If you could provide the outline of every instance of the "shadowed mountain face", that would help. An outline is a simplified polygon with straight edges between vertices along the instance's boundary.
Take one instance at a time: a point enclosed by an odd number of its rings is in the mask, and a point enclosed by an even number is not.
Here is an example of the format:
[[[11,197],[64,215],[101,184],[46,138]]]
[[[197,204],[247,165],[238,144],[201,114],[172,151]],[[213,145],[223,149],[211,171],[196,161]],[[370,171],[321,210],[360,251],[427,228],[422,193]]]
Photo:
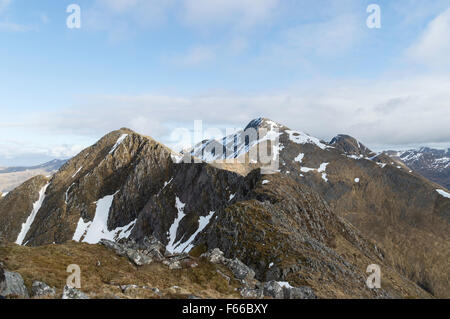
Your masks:
[[[46,178],[32,180],[0,199],[0,234],[8,240],[36,246],[73,240],[96,244],[103,238],[114,240],[133,238],[139,241],[150,235],[156,236],[171,252],[203,251],[220,248],[228,258],[237,257],[255,270],[258,279],[288,281],[294,284],[311,286],[319,297],[428,297],[425,289],[437,295],[445,296],[446,259],[449,251],[449,199],[436,192],[435,185],[393,163],[392,158],[378,156],[352,138],[342,136],[329,144],[266,119],[257,119],[247,126],[263,134],[249,147],[244,133],[232,136],[233,144],[208,141],[201,146],[215,144],[231,152],[214,152],[214,146],[189,154],[216,162],[212,163],[176,163],[181,156],[153,140],[126,129],[114,131],[64,164],[49,182]],[[262,175],[259,162],[234,164],[224,163],[224,159],[242,157],[268,139],[277,143],[270,146],[279,163],[279,168],[269,175]],[[381,290],[370,290],[365,286],[366,269],[371,264],[381,265],[385,284]],[[419,260],[426,263],[430,260],[434,263],[418,265]],[[16,207],[19,200],[24,206]],[[436,283],[441,278],[441,287]]]
[[[338,135],[331,140],[329,144],[344,153],[348,155],[352,155],[366,157],[371,157],[375,155],[371,150],[354,138],[348,135]]]
[[[417,172],[432,181],[443,186],[448,189],[450,188],[450,149],[445,150],[437,149],[433,149],[424,147],[417,150],[410,150],[402,152],[390,151],[385,152],[392,157],[401,161],[413,170]]]

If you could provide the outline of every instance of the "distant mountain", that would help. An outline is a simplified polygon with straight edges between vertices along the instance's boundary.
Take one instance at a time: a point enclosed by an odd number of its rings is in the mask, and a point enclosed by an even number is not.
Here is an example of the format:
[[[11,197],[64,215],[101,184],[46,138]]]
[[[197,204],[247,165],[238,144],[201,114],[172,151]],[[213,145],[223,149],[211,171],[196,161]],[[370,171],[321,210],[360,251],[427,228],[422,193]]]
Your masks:
[[[16,173],[19,172],[37,170],[44,170],[48,172],[54,172],[58,170],[63,164],[67,162],[67,160],[60,160],[56,159],[39,165],[34,166],[22,167],[12,167],[0,168],[0,174]]]
[[[46,163],[34,166],[24,167],[4,167],[0,168],[0,194],[1,192],[5,193],[10,191],[32,177],[39,175],[49,175],[54,173],[68,160],[60,160],[56,159]]]
[[[285,282],[295,287],[308,287],[320,298],[425,298],[435,296],[449,297],[448,261],[450,257],[450,201],[446,190],[408,169],[405,165],[385,154],[376,154],[351,136],[339,135],[329,143],[261,117],[250,122],[245,129],[221,140],[204,141],[184,154],[176,153],[157,141],[127,129],[111,132],[67,162],[51,177],[41,176],[33,178],[0,199],[0,237],[32,248],[50,244],[65,245],[73,241],[97,245],[103,238],[121,243],[130,239],[143,244],[148,236],[153,236],[171,253],[190,253],[197,256],[218,247],[235,265],[242,262],[254,271],[256,279],[262,282]],[[367,267],[370,263],[382,267],[383,289],[369,289],[365,283]],[[253,150],[267,151],[276,165],[267,165],[258,158],[251,158]]]
[[[387,151],[386,154],[405,163],[409,167],[413,170],[419,173],[430,180],[450,189],[450,149],[443,150],[441,149],[434,149],[426,147],[419,148],[421,149],[402,151]]]

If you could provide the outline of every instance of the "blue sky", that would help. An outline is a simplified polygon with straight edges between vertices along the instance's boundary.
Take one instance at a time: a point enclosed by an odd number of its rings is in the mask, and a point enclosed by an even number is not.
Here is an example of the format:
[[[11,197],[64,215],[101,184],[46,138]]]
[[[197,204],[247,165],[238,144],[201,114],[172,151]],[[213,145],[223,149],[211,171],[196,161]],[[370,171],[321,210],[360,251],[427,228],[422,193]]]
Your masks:
[[[450,147],[450,1],[401,0],[391,1],[322,0],[317,1],[285,0],[127,0],[53,1],[0,0],[0,165],[33,164],[52,158],[72,156],[111,130],[128,127],[175,146],[170,133],[177,127],[192,128],[194,120],[203,120],[206,127],[242,127],[254,117],[264,116],[327,140],[339,133],[350,133],[374,149],[415,147],[421,145]],[[81,7],[81,29],[68,29],[66,7],[73,2]],[[381,29],[369,29],[366,24],[368,4],[377,3],[381,9]]]

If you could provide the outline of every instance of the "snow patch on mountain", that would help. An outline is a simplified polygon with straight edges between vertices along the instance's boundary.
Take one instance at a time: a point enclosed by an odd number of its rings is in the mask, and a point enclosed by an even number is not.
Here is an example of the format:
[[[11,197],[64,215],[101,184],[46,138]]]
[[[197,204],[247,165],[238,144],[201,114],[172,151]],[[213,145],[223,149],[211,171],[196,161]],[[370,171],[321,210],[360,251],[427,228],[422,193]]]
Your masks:
[[[286,131],[289,135],[289,139],[293,142],[297,144],[313,144],[324,150],[328,148],[332,148],[330,146],[323,143],[317,138],[310,136],[305,133],[297,131],[287,130]]]
[[[206,216],[200,216],[199,222],[199,226],[197,230],[187,241],[183,243],[179,243],[174,250],[175,253],[189,252],[193,247],[192,243],[198,234],[206,228],[209,224],[212,217],[213,217],[215,213],[216,212],[212,211]]]
[[[73,237],[73,240],[78,242],[83,238],[81,237],[85,236],[89,228],[92,224],[92,222],[90,221],[85,223],[83,219],[84,218],[80,218],[78,222],[76,230]]]
[[[330,163],[323,163],[318,167],[320,168],[314,169],[316,168],[302,167],[300,168],[301,172],[302,172],[306,173],[316,171],[314,172],[322,173],[322,179],[326,182],[328,182],[327,174],[325,173],[326,171],[326,169],[329,164]],[[299,175],[302,176],[303,178],[303,175]]]
[[[447,192],[441,189],[437,189],[436,191],[442,196],[446,198],[450,198],[450,193]]]
[[[20,232],[16,241],[16,244],[21,245],[22,245],[25,238],[33,223],[36,216],[40,209],[45,198],[45,193],[50,183],[47,183],[39,192],[39,197],[37,201],[33,204],[33,208],[32,211],[24,224],[22,224],[21,232]]]
[[[186,216],[184,212],[185,204],[181,202],[181,201],[177,196],[176,198],[176,204],[175,204],[178,211],[177,217],[176,218],[171,226],[169,230],[169,242],[166,248],[169,252],[175,252],[175,247],[176,249],[175,242],[178,228],[180,223],[182,219]]]
[[[280,281],[276,282],[283,288],[286,288],[288,289],[295,288],[289,284],[289,282]]]
[[[118,139],[116,143],[113,147],[109,153],[109,154],[113,154],[118,147],[125,139],[128,135],[129,134],[122,134]]]
[[[103,239],[114,241],[124,238],[128,238],[136,222],[136,219],[123,227],[119,227],[113,230],[108,230],[109,212],[115,196],[118,192],[114,193],[116,194],[105,196],[96,202],[96,210],[94,218],[92,222],[85,222],[81,216],[72,240],[79,241],[84,237],[83,242],[91,244],[97,244]]]
[[[319,168],[318,171],[319,173],[324,172],[325,172],[327,167],[329,164],[330,163],[322,163]]]
[[[75,178],[80,171],[82,170],[83,166],[82,166],[75,172],[76,173],[72,175],[72,178]]]
[[[293,160],[300,163],[302,163],[303,160],[305,155],[304,153],[301,153]]]

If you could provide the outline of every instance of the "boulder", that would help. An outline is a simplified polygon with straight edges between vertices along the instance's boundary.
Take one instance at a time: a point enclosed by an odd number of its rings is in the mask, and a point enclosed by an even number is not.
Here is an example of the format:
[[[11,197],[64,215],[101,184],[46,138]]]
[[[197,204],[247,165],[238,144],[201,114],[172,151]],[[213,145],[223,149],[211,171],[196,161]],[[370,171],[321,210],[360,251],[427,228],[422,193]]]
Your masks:
[[[53,288],[42,282],[36,281],[32,283],[32,296],[36,297],[49,296],[54,296],[56,293],[55,288]]]
[[[135,265],[140,266],[141,266],[152,263],[154,261],[150,257],[144,254],[134,250],[130,249],[126,249],[126,254],[127,256]]]
[[[106,247],[114,251],[117,255],[121,256],[126,257],[136,265],[141,266],[153,262],[153,259],[138,250],[131,248],[132,247],[137,248],[134,242],[123,243],[123,244],[104,239],[99,242]]]
[[[270,297],[276,299],[284,299],[284,293],[283,289],[279,283],[275,281],[270,281],[265,283],[264,282],[263,288],[264,296]]]
[[[154,259],[160,261],[164,259],[164,256],[166,252],[166,248],[164,244],[163,244],[153,236],[149,236],[151,237],[145,237],[143,241],[142,242],[143,247],[144,245],[144,249],[147,253],[149,255]]]
[[[264,297],[264,293],[263,290],[259,289],[254,289],[246,287],[245,286],[242,290],[241,288],[240,295],[244,298],[257,299],[262,298]]]
[[[224,254],[220,249],[216,248],[214,250],[207,252],[201,255],[200,257],[205,258],[210,262],[216,264],[222,264],[226,261],[226,257],[225,259]]]
[[[168,264],[170,270],[181,269],[182,269],[181,263],[179,261],[175,261],[170,263],[169,262],[169,266]]]
[[[236,259],[231,260],[227,260],[225,264],[232,272],[236,278],[240,280],[247,281],[247,282],[253,280],[255,276],[255,272],[253,270],[238,259],[234,258]]]
[[[121,289],[123,293],[127,293],[128,290],[133,289],[139,289],[140,287],[136,285],[132,284],[128,285],[121,285],[120,288]]]
[[[64,288],[63,293],[62,299],[90,299],[88,296],[79,290],[75,288],[70,287],[66,285]]]
[[[29,296],[28,291],[25,285],[24,286],[24,281],[20,274],[13,272],[7,271],[0,267],[0,296],[15,296],[19,297],[28,298]]]
[[[315,299],[317,298],[314,292],[310,287],[304,286],[302,287],[294,287],[286,288],[288,287],[283,287],[284,297],[286,299]]]
[[[233,273],[234,277],[241,281],[246,287],[253,285],[255,280],[255,271],[243,263],[243,262],[236,258],[234,259],[229,259],[225,257],[223,252],[220,249],[216,248],[213,250],[208,252],[201,255],[200,257],[205,258],[210,262],[216,264],[222,264],[226,266]]]

